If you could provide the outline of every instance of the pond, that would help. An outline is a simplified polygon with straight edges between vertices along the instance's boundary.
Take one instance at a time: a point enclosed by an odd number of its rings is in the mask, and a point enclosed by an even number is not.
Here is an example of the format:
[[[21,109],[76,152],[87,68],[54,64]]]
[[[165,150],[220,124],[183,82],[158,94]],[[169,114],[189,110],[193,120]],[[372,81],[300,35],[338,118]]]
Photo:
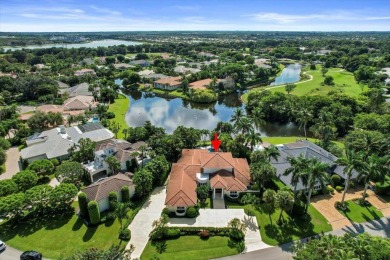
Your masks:
[[[201,104],[183,100],[180,98],[168,98],[151,92],[129,91],[126,93],[130,99],[130,107],[126,114],[126,120],[127,124],[133,127],[137,126],[141,126],[148,120],[154,125],[164,128],[167,133],[172,133],[179,125],[183,125],[187,127],[192,127],[198,129],[206,129],[210,130],[214,129],[219,121],[228,122],[233,114],[236,108],[240,108],[245,109],[240,97],[242,93],[234,93],[220,97],[217,102],[210,104]],[[292,123],[287,124],[267,123],[260,129],[262,136],[304,136],[304,132]]]
[[[93,41],[85,43],[57,44],[52,44],[34,45],[30,45],[18,47],[0,47],[4,49],[5,51],[10,50],[15,51],[13,50],[27,49],[48,48],[56,47],[71,48],[77,48],[86,47],[88,48],[105,47],[117,45],[138,45],[142,44],[141,42],[137,42],[120,40],[106,39],[108,40],[101,40]]]
[[[271,86],[280,85],[288,83],[293,83],[299,81],[300,79],[301,65],[297,64],[290,64],[285,67],[282,72],[279,76],[275,78],[275,81],[271,83]]]

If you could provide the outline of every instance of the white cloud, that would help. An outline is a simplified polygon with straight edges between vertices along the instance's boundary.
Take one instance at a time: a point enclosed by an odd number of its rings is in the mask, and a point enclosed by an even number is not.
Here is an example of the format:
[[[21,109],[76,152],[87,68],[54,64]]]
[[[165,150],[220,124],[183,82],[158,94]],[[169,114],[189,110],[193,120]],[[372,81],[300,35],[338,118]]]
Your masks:
[[[201,8],[198,6],[186,6],[180,5],[176,5],[171,7],[172,8],[183,11],[193,11],[198,10]]]
[[[117,16],[121,15],[121,12],[116,11],[105,8],[103,8],[97,7],[93,5],[91,6],[90,7],[90,8],[99,13],[107,14],[110,15]]]

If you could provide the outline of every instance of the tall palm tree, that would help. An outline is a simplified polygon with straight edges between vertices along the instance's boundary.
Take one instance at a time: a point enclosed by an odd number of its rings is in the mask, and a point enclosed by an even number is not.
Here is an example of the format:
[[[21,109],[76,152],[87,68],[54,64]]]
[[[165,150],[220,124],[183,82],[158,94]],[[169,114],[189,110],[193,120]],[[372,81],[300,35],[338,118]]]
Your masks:
[[[241,122],[242,118],[245,117],[243,110],[240,108],[236,108],[238,109],[235,109],[234,113],[231,117],[230,122],[232,122],[234,126],[235,125],[240,122]]]
[[[276,178],[276,169],[269,163],[255,163],[250,165],[250,173],[252,178],[254,182],[256,182],[259,187],[259,190],[262,191],[266,182],[271,181],[275,178]]]
[[[252,130],[248,133],[247,133],[245,137],[246,139],[247,144],[249,143],[251,148],[250,148],[252,152],[255,145],[256,147],[256,144],[262,142],[261,135],[260,133],[256,132],[253,130]]]
[[[305,210],[306,214],[309,206],[312,194],[315,185],[318,181],[323,187],[327,181],[328,183],[329,181],[329,175],[328,173],[329,165],[325,163],[323,163],[317,159],[315,158],[311,158],[307,169],[308,177],[307,182],[308,180],[308,189],[307,202]]]
[[[306,128],[308,123],[312,120],[313,115],[311,114],[309,109],[307,109],[309,108],[304,106],[299,110],[297,120],[299,124],[299,128],[303,127],[305,136],[306,141],[307,139],[307,132]]]
[[[277,161],[278,161],[278,157],[280,154],[280,153],[277,147],[273,145],[272,145],[268,147],[266,147],[264,148],[264,152],[268,158],[269,161],[271,161],[271,157],[272,158]]]
[[[361,149],[364,153],[363,155],[363,159],[367,159],[367,157],[371,155],[380,151],[383,140],[369,134],[365,134],[363,138],[362,137],[362,142],[360,145]]]
[[[244,117],[241,118],[241,120],[234,124],[234,125],[236,132],[241,132],[243,134],[248,133],[254,130],[253,127],[252,122],[249,118],[244,116]]]
[[[353,150],[346,149],[345,157],[339,158],[336,163],[346,167],[343,169],[343,173],[347,176],[347,178],[345,182],[345,186],[342,197],[341,204],[344,205],[345,196],[347,192],[349,187],[350,181],[353,171],[358,171],[363,168],[362,167],[363,164],[362,159],[362,153],[357,153]]]
[[[276,195],[276,204],[280,209],[281,210],[278,221],[279,222],[281,221],[283,214],[284,211],[289,211],[292,207],[294,203],[294,198],[290,191],[280,190],[279,190]]]
[[[115,211],[114,213],[116,217],[117,217],[121,227],[121,229],[123,228],[122,221],[123,219],[127,218],[128,207],[123,203],[118,202],[116,206]]]
[[[287,157],[287,161],[289,162],[291,166],[284,171],[283,175],[287,176],[291,174],[292,174],[291,183],[294,187],[294,195],[296,195],[296,192],[297,186],[300,180],[302,181],[303,186],[307,186],[307,177],[308,175],[307,170],[310,159],[306,158],[303,154],[300,154],[297,158],[293,157]]]
[[[263,126],[265,123],[264,117],[265,117],[264,113],[260,107],[256,107],[251,113],[250,117],[253,123],[255,129],[260,130],[262,124]]]
[[[388,160],[390,160],[386,157],[379,157],[375,154],[373,154],[365,158],[365,160],[362,169],[359,173],[358,179],[363,179],[364,183],[364,189],[362,197],[362,201],[365,201],[366,194],[368,186],[370,181],[374,180],[374,179],[383,183],[385,179],[386,175],[390,175],[390,169],[388,165]]]

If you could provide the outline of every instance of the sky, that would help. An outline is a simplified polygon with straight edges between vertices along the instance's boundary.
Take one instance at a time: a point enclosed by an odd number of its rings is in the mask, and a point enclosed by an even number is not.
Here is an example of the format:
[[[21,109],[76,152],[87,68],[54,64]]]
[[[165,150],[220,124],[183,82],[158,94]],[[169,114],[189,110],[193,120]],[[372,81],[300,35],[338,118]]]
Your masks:
[[[0,32],[77,32],[100,31],[209,31],[215,30],[232,31],[238,30],[243,31],[390,31],[390,0],[384,0],[275,0],[185,0],[87,0],[0,0]]]

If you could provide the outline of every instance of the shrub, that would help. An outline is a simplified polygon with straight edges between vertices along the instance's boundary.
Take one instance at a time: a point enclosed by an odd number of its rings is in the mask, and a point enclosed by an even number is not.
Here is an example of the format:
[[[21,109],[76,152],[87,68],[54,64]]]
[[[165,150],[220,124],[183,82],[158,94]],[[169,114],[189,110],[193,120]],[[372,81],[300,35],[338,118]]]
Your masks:
[[[116,208],[116,206],[118,202],[117,193],[115,192],[110,192],[109,195],[109,209],[110,211],[114,211]]]
[[[164,234],[164,238],[169,239],[177,238],[180,237],[181,233],[180,235],[180,229],[175,228],[173,229],[169,229],[165,230]]]
[[[245,234],[240,230],[233,228],[229,231],[229,236],[231,239],[238,240],[243,240],[245,236]]]
[[[375,185],[375,193],[378,194],[385,194],[390,192],[390,182],[386,182],[382,184],[383,183],[377,182]]]
[[[162,216],[164,214],[169,216],[170,212],[168,208],[164,208],[162,211]]]
[[[14,180],[10,179],[5,179],[7,180],[1,180],[0,183],[0,197],[4,197],[11,194],[15,193],[18,191],[18,187]]]
[[[83,217],[88,217],[88,199],[85,193],[84,192],[80,192],[78,195],[78,200],[80,211],[80,215]]]
[[[55,167],[59,165],[60,164],[58,160],[59,159],[53,158],[51,159],[50,160],[50,161]]]
[[[250,206],[245,206],[244,209],[245,214],[249,216],[255,216],[255,213],[252,207]]]
[[[335,202],[334,207],[339,210],[343,210],[342,211],[346,210],[346,205],[343,205],[340,201],[336,201],[338,202]]]
[[[343,191],[343,187],[341,186],[337,186],[335,187],[336,191],[340,192]]]
[[[207,230],[203,230],[199,232],[199,236],[203,239],[206,239],[210,237],[210,232]]]
[[[12,175],[12,180],[17,184],[19,191],[21,191],[23,192],[37,185],[39,180],[39,178],[37,174],[35,172],[27,170],[25,170],[19,172],[13,176]]]
[[[35,172],[40,176],[47,176],[53,173],[55,168],[53,164],[50,160],[44,159],[40,159],[42,160],[37,160],[28,165],[27,170],[31,170]]]
[[[327,191],[331,193],[335,192],[334,191],[334,189],[331,185],[327,185],[326,188]]]
[[[123,203],[127,203],[130,202],[130,194],[129,187],[127,186],[123,186],[121,189],[122,201]]]
[[[127,228],[123,228],[119,230],[119,233],[118,238],[122,240],[130,240],[131,238],[131,233],[129,229]]]
[[[238,253],[242,253],[245,249],[246,248],[245,243],[244,241],[241,241],[236,244],[236,249]]]
[[[100,213],[99,206],[96,201],[90,201],[88,204],[88,211],[90,219],[90,221],[92,225],[96,225],[100,223]]]
[[[198,212],[196,208],[194,207],[190,207],[187,209],[186,216],[190,218],[195,218],[198,214]]]
[[[340,185],[341,181],[341,177],[339,175],[335,174],[331,176],[331,179],[334,186],[336,186]]]

